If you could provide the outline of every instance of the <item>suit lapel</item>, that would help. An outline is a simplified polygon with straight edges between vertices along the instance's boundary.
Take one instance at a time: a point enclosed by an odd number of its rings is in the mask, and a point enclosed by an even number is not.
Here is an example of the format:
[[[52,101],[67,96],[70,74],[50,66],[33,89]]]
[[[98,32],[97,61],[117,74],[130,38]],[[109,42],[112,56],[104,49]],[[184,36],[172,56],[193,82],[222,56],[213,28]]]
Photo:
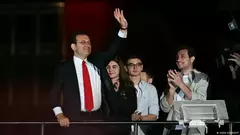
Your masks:
[[[72,87],[74,92],[72,93],[77,93],[79,98],[79,103],[80,101],[80,100],[79,85],[77,75],[76,69],[75,66],[73,59],[71,59],[69,63],[69,78],[70,84],[74,85]],[[81,103],[80,104],[81,106]]]

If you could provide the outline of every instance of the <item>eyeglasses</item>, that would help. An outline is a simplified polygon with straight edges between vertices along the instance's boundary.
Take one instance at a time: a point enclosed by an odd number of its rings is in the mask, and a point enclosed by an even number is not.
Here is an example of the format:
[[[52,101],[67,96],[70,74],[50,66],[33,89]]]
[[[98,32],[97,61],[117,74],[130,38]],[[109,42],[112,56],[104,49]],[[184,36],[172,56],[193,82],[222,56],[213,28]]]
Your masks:
[[[91,45],[91,42],[90,41],[82,40],[83,41],[79,41],[75,43],[79,43],[83,45]]]
[[[137,64],[132,63],[128,63],[127,66],[131,68],[134,67],[139,67],[143,65],[142,63],[135,63]]]

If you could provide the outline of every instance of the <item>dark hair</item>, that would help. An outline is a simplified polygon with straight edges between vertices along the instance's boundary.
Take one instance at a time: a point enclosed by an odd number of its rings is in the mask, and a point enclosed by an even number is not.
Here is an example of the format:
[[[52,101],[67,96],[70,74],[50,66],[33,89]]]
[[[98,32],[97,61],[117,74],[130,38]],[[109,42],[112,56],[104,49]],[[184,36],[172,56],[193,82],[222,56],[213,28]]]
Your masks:
[[[147,74],[148,78],[152,78],[153,80],[154,76],[153,72],[149,69],[143,69],[142,73],[143,72],[145,72]]]
[[[116,56],[115,58],[110,61],[115,61],[119,66],[120,70],[119,75],[120,86],[122,83],[126,86],[127,85],[133,85],[133,83],[130,79],[128,74],[127,73],[124,68],[124,65],[120,57]]]
[[[186,49],[188,52],[188,54],[190,58],[194,56],[195,57],[196,57],[196,53],[194,48],[190,46],[184,45],[186,46],[181,46],[177,49],[177,53],[181,50],[182,50]]]
[[[85,35],[89,36],[90,35],[85,31],[77,31],[79,32],[74,32],[71,37],[71,43],[77,44],[76,43],[76,37],[79,35]],[[89,38],[90,38],[91,37],[89,37]]]
[[[128,60],[133,59],[138,59],[142,62],[143,62],[141,57],[138,55],[130,55],[126,60],[125,65],[129,64],[128,63],[127,64]]]

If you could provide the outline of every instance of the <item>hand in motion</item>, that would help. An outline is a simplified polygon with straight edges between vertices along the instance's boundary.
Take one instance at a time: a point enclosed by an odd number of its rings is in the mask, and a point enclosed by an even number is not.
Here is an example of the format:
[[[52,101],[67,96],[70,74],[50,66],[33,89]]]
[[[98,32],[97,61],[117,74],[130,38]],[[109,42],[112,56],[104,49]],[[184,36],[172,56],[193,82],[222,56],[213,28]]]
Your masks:
[[[174,84],[179,87],[181,85],[184,83],[182,77],[182,75],[178,72],[175,70],[169,70],[168,73],[168,81],[173,83]]]
[[[169,92],[173,94],[175,93],[176,89],[176,88],[175,84],[171,81],[171,77],[167,74],[167,79],[169,87]]]
[[[239,67],[240,65],[240,54],[236,53],[230,55],[234,58],[227,59],[230,61],[232,61],[235,62]]]
[[[128,27],[128,23],[124,16],[123,11],[122,9],[121,12],[119,8],[116,8],[114,12],[114,16],[117,21],[118,21],[121,26],[121,29],[127,29]]]

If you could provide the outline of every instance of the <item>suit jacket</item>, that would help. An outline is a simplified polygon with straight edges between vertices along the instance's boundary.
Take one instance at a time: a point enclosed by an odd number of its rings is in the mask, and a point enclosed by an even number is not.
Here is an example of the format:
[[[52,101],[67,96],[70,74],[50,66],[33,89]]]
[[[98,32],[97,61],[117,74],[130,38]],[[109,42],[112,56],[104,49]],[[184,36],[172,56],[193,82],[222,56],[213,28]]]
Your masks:
[[[203,101],[207,99],[207,92],[209,84],[209,79],[207,74],[200,72],[196,70],[193,70],[193,75],[192,80],[188,87],[189,87],[192,92],[192,99],[190,100],[203,100]],[[176,121],[174,118],[173,104],[171,105],[169,105],[166,99],[166,94],[163,93],[160,99],[160,106],[162,111],[166,113],[168,113],[167,121]],[[189,134],[193,133],[198,134],[200,133],[198,132],[204,133],[204,129],[200,128],[196,129],[192,128],[189,130]],[[165,128],[164,127],[163,135],[166,135],[170,133],[169,129]],[[175,91],[174,97],[174,101],[178,100],[177,99],[177,95],[178,95]],[[186,134],[186,130],[184,128],[182,131],[182,134]],[[174,130],[175,128],[175,126],[171,128]]]
[[[59,65],[55,72],[54,79],[53,87],[50,93],[51,100],[52,104],[52,108],[59,106],[61,106],[64,114],[66,116],[72,121],[77,120],[79,120],[80,110],[80,98],[78,82],[77,78],[76,69],[75,70],[73,59],[64,62]],[[102,85],[102,106],[100,110],[108,115],[109,113],[108,105],[106,101],[105,94],[111,84],[111,81],[106,70],[106,66],[110,61],[115,56],[122,45],[125,39],[118,36],[117,36],[107,52],[97,53],[98,54],[93,54],[88,57],[88,61],[90,62],[94,65],[100,70],[100,74]],[[63,105],[61,105],[60,101],[61,97],[61,93],[63,93]]]
[[[107,100],[108,98],[109,107],[111,111],[111,116],[115,119],[123,121],[131,121],[131,116],[135,111],[137,108],[137,101],[136,90],[134,86],[129,84],[125,84],[122,82],[120,82],[120,86],[118,91],[117,92],[114,90],[114,86],[112,84],[112,90],[108,92],[107,96],[108,96]]]

